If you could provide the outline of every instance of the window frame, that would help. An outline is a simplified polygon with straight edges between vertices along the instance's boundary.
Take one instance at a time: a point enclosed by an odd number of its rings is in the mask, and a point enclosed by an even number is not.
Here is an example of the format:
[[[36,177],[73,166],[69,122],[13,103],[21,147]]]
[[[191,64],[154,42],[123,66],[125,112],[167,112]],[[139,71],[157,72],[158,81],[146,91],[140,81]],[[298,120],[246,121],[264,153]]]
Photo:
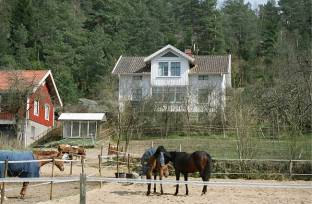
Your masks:
[[[44,111],[45,115],[44,116],[45,120],[49,121],[50,115],[50,105],[49,104],[45,104],[44,108],[45,106]],[[48,113],[47,111],[48,109]]]
[[[170,62],[170,76],[175,77],[180,77],[181,75],[181,62],[179,62],[173,61],[175,62]],[[177,64],[180,66],[173,66],[173,64]],[[177,76],[176,74],[177,72],[178,74]],[[179,70],[178,72],[176,71]],[[175,74],[173,74],[174,72]]]
[[[38,100],[34,100],[34,108],[33,113],[35,116],[39,116],[40,108],[39,109],[40,105],[40,101]]]
[[[133,80],[136,81],[140,81],[144,78],[143,77],[142,75],[135,75],[134,77],[133,75]]]
[[[143,92],[142,88],[132,88],[131,91],[131,100],[134,101],[141,101],[143,98]],[[135,92],[139,90],[140,90],[139,93],[140,91],[140,97],[138,93],[139,92]],[[137,97],[138,95],[139,97]]]
[[[198,75],[198,80],[202,81],[203,80],[209,80],[209,76],[207,75]]]
[[[210,94],[209,89],[205,88],[199,88],[198,91],[197,100],[198,104],[208,104],[209,102],[209,97],[211,93]],[[205,98],[205,100],[203,101],[200,99]],[[202,90],[204,93],[204,94],[201,93]],[[201,96],[201,94],[204,95],[205,96]]]
[[[167,60],[166,62],[164,61],[160,61],[162,62],[158,62],[158,76],[161,77],[169,77],[169,64],[170,64]],[[161,64],[165,65],[167,66],[161,66]],[[165,74],[166,72],[166,76]]]

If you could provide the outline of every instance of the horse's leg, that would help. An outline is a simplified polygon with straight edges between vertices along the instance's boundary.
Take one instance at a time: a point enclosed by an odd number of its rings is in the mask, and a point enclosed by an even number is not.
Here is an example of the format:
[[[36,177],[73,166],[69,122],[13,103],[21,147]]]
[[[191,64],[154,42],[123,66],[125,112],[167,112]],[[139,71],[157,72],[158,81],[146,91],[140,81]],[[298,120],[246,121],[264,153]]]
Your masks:
[[[148,170],[147,175],[146,173],[146,178],[150,180],[152,176],[151,173],[152,172]],[[150,195],[151,185],[151,183],[146,184],[148,185],[148,188],[146,196],[147,194],[147,196]]]
[[[27,187],[29,183],[30,182],[23,182],[23,186],[20,193],[21,199],[23,199],[25,195]]]
[[[160,176],[159,174],[160,180],[161,182],[163,175],[163,170],[161,166],[160,172]],[[164,192],[163,191],[162,183],[160,183],[161,193],[162,196]]]
[[[154,193],[156,193],[156,183],[154,183]],[[157,178],[157,174],[155,172],[154,176],[154,180],[158,179]]]
[[[176,176],[176,180],[179,181],[180,177],[180,172],[178,171],[175,172]],[[176,187],[176,191],[174,195],[177,195],[179,190],[179,184],[177,184]]]
[[[210,162],[209,160],[205,167],[201,172],[201,176],[203,181],[209,181],[211,170],[210,171],[211,166],[210,168],[210,163],[208,162]],[[202,192],[202,196],[203,195],[207,192],[207,185],[204,185]]]
[[[188,181],[188,173],[184,173],[184,180],[187,181]],[[187,196],[189,191],[188,190],[188,184],[185,184],[186,188],[186,194]]]

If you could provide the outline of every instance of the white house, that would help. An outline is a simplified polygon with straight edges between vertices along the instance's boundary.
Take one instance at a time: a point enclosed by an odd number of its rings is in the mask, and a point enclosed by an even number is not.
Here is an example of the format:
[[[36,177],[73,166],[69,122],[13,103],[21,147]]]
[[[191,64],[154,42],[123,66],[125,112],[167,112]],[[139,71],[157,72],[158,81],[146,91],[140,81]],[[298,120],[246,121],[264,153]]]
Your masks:
[[[171,105],[170,110],[182,112],[187,108],[187,112],[197,112],[212,111],[219,107],[224,108],[225,104],[225,92],[226,88],[231,87],[231,55],[217,56],[206,56],[192,55],[191,50],[187,50],[183,52],[171,45],[168,45],[146,57],[130,57],[120,56],[112,71],[112,75],[118,75],[119,79],[119,103],[122,108],[126,101],[139,101],[143,99],[151,98],[160,104]]]

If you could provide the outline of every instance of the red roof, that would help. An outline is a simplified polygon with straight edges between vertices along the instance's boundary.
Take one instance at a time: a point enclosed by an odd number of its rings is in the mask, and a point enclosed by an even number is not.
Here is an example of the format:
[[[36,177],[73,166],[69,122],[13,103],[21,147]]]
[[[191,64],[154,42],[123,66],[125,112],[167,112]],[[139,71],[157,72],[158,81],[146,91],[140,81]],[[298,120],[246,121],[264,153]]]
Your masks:
[[[0,69],[0,91],[4,91],[10,89],[10,87],[13,85],[11,84],[17,81],[15,80],[22,80],[26,83],[28,83],[31,85],[39,85],[40,81],[42,80],[49,70],[5,70],[1,71]]]

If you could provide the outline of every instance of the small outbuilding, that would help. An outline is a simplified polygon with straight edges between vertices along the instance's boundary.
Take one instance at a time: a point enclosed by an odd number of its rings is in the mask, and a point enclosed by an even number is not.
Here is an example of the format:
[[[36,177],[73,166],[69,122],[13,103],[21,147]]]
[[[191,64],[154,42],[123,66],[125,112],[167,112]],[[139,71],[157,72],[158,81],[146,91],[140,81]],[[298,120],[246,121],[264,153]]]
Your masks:
[[[98,135],[98,130],[101,124],[106,121],[106,118],[105,113],[62,113],[59,118],[58,120],[62,122],[63,126],[63,138],[86,138],[95,139]]]

